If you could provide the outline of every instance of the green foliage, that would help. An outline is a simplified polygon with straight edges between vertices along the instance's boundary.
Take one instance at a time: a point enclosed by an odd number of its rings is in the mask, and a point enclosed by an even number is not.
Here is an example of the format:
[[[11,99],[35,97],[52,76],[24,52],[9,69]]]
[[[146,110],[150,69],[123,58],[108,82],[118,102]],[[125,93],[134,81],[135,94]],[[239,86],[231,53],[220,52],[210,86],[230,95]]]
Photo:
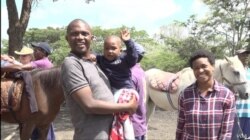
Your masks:
[[[48,27],[45,29],[41,29],[33,28],[28,30],[25,35],[24,40],[25,44],[30,44],[31,42],[35,42],[46,41],[50,43],[52,50],[53,48],[53,53],[49,56],[52,61],[53,61],[54,65],[60,65],[66,56],[67,56],[70,49],[68,46],[67,42],[65,39],[65,33],[66,29],[64,28],[56,28]],[[120,30],[124,28],[128,28],[128,27],[123,26],[123,27],[108,29],[103,29],[99,26],[92,28],[93,36],[94,34],[95,38],[91,45],[91,47],[92,51],[98,53],[102,53],[103,48],[104,38],[109,35],[115,35],[120,36]],[[151,44],[154,42],[153,39],[148,38],[148,34],[144,31],[138,31],[133,27],[128,29],[130,29],[131,33],[131,38],[139,40],[138,42],[144,44]]]
[[[45,41],[49,43],[52,49],[52,53],[49,57],[53,62],[54,65],[60,65],[66,56],[68,55],[69,49],[68,45],[65,39],[65,33],[66,29],[64,27],[62,28],[58,28],[48,27],[45,29],[32,28],[27,31],[26,32],[24,38],[24,44],[26,44],[28,45],[33,42],[40,42]]]
[[[186,62],[176,53],[171,52],[164,49],[158,49],[156,45],[155,47],[155,51],[148,53],[147,52],[141,62],[142,66],[145,70],[152,68],[157,68],[161,69],[165,71],[172,72],[176,72],[180,70],[184,67]]]
[[[8,54],[8,40],[4,39],[3,39],[1,43],[1,54]]]
[[[32,28],[27,31],[26,30],[25,36],[23,40],[24,40],[24,44],[28,44],[32,42],[46,42],[53,43],[59,40],[60,40],[61,36],[65,36],[65,28],[58,28],[48,27],[45,29]]]
[[[149,36],[145,30],[141,30],[137,31],[136,28],[132,27],[131,28],[129,27],[124,26],[116,28],[107,29],[103,29],[99,26],[95,26],[97,27],[93,27],[92,30],[93,34],[95,37],[94,41],[92,43],[92,51],[96,52],[97,53],[102,53],[103,49],[104,40],[106,37],[111,35],[120,36],[120,31],[125,28],[128,28],[130,31],[131,37],[132,39],[137,41],[138,42],[148,42],[144,40],[149,40]],[[125,47],[124,45],[123,47]]]
[[[1,54],[8,54],[8,48],[3,46],[2,48],[1,46]]]
[[[64,59],[68,54],[70,50],[70,47],[69,49],[66,39],[65,41],[65,36],[61,36],[60,39],[61,40],[55,41],[57,42],[51,44],[51,46],[53,49],[53,51],[51,55],[49,56],[53,62],[53,64],[57,66],[61,65]]]
[[[230,55],[234,55],[235,50],[239,49],[246,45],[247,44],[249,39],[250,39],[250,28],[249,7],[250,1],[248,0],[203,0],[205,4],[209,6],[211,12],[204,22],[202,23],[202,27],[199,33],[209,41],[206,42],[212,44],[215,46],[221,46],[218,44],[224,44],[228,47],[223,48],[225,52],[229,52]],[[215,44],[213,38],[215,39],[220,38],[220,42]]]

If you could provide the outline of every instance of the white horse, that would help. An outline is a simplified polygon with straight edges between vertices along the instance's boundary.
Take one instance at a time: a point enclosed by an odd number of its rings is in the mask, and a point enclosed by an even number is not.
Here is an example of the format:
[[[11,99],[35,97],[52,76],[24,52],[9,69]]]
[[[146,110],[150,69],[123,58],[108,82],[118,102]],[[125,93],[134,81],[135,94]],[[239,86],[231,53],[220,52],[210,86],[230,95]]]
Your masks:
[[[180,72],[177,73],[179,82],[177,88],[174,93],[167,93],[166,91],[162,91],[154,89],[150,84],[152,79],[156,77],[158,74],[163,75],[168,73],[158,69],[150,69],[145,72],[146,76],[147,90],[146,100],[147,112],[147,122],[154,111],[156,106],[157,106],[164,110],[171,111],[176,110],[178,106],[178,97],[181,91],[191,84],[196,80],[194,76],[193,71],[190,67],[182,69]],[[216,60],[215,63],[215,68],[214,77],[218,82],[222,83],[228,87],[229,87],[235,91],[235,93],[239,93],[240,97],[245,98],[247,98],[247,86],[246,71],[240,60],[239,60],[237,56],[233,56],[235,57],[225,57],[225,59],[221,60]],[[165,76],[160,76],[163,77]]]

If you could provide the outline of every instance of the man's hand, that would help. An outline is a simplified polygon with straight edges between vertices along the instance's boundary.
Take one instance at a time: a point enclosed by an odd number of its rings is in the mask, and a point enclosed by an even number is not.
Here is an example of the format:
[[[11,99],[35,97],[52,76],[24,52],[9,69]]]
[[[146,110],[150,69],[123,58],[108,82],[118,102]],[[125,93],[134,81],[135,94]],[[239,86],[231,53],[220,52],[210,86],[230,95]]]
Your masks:
[[[131,115],[136,112],[138,106],[138,102],[135,95],[133,94],[130,101],[128,103],[130,107],[130,111],[128,113]]]
[[[121,31],[121,39],[124,41],[126,41],[130,39],[130,31],[129,33],[128,29],[125,29]]]
[[[10,62],[8,63],[13,63],[15,59],[14,57],[3,54],[3,56],[1,53],[1,60],[4,60]]]

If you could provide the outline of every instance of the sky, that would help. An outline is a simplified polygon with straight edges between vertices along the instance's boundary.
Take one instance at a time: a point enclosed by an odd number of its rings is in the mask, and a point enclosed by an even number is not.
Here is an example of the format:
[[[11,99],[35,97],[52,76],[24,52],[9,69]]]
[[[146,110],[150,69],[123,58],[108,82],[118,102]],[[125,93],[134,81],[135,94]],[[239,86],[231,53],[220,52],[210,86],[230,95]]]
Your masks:
[[[32,28],[38,28],[43,29],[47,27],[64,27],[68,25],[68,23],[74,19],[79,18],[83,19],[88,22],[92,26],[100,26],[103,28],[113,28],[120,27],[124,25],[128,27],[134,27],[138,30],[145,30],[151,35],[157,32],[161,26],[171,24],[175,20],[182,21],[186,21],[190,15],[195,14],[200,18],[204,17],[208,10],[208,8],[199,0],[95,0],[95,2],[91,2],[87,5],[84,0],[58,0],[57,2],[53,2],[53,0],[38,0],[39,2],[35,5],[33,5],[28,26],[27,29]],[[1,0],[1,39],[9,39],[6,32],[8,27],[8,18],[7,13],[6,0]],[[16,0],[19,14],[20,14],[21,4],[22,6],[22,0]]]

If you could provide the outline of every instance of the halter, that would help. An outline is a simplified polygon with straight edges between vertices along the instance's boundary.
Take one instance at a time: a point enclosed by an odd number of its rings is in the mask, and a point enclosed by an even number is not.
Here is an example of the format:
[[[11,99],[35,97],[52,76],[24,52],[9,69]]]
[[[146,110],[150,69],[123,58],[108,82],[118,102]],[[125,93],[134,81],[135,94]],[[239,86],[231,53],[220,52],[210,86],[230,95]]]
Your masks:
[[[228,87],[235,93],[235,96],[239,96],[238,92],[235,91],[235,86],[240,85],[246,84],[246,81],[242,82],[234,83],[230,82],[226,77],[224,77],[221,65],[219,66],[221,75],[221,76],[222,81],[223,85],[225,80],[229,85]]]

